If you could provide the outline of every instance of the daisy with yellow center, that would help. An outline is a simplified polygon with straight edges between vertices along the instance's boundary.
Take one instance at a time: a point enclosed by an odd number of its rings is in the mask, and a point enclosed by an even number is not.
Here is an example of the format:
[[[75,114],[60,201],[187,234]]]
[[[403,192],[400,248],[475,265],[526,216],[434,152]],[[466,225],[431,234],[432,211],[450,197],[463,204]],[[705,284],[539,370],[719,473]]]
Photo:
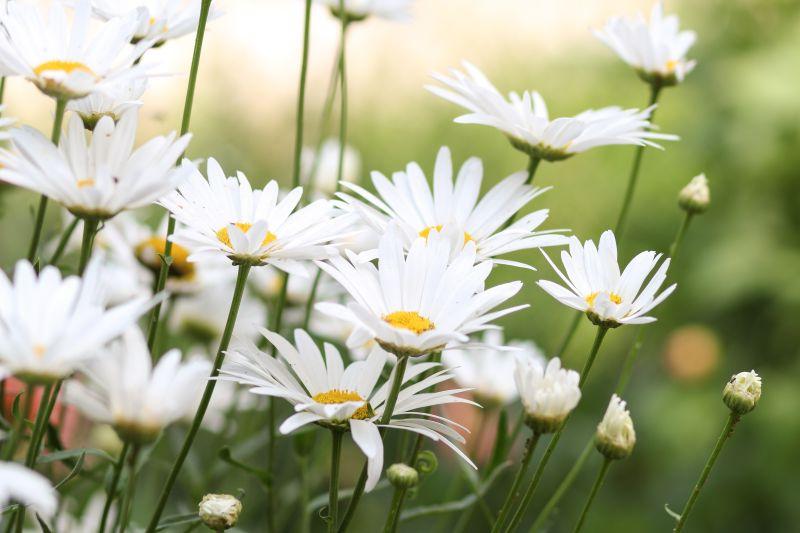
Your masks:
[[[134,251],[136,257],[143,265],[154,273],[158,273],[161,267],[162,257],[166,252],[166,240],[163,236],[153,235],[135,246]],[[171,250],[171,261],[168,272],[168,275],[179,278],[183,278],[188,280],[193,278],[196,272],[195,264],[189,262],[188,259],[190,253],[185,247],[173,243]]]

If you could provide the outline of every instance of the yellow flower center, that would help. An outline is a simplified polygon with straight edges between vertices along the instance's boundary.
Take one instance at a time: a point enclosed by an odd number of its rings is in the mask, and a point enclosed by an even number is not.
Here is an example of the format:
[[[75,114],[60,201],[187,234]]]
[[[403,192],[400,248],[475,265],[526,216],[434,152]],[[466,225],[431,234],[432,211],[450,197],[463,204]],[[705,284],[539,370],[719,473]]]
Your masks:
[[[82,188],[89,187],[93,186],[95,184],[95,180],[91,178],[84,178],[86,179],[82,179],[78,180],[76,184],[78,188]]]
[[[315,402],[325,404],[339,404],[349,402],[365,401],[357,392],[353,391],[334,389],[332,390],[314,395],[312,398]]]
[[[597,297],[600,293],[599,292],[594,292],[585,298],[585,299],[589,307],[594,307],[595,301]],[[618,306],[622,303],[622,297],[614,293],[609,293],[609,299]]]
[[[41,359],[44,355],[46,351],[46,347],[40,344],[37,344],[33,346],[33,351],[35,356],[39,359]]]
[[[675,60],[668,60],[665,65],[667,71],[670,72],[674,72],[674,71],[677,67],[679,65],[679,61]]]
[[[150,269],[157,271],[161,269],[161,261],[158,256],[166,253],[166,241],[163,237],[153,236],[136,245],[134,250],[137,259]],[[183,246],[173,243],[171,249],[171,255],[172,261],[168,274],[189,279],[195,275],[195,268],[194,264],[188,261],[189,251]]]
[[[417,311],[397,311],[384,316],[383,320],[394,327],[401,328],[411,331],[418,335],[427,331],[434,329],[435,324],[428,319],[422,316]]]
[[[221,242],[229,247],[233,247],[228,233],[228,227],[226,226],[216,232],[216,235],[220,242]],[[238,222],[233,224],[245,234],[252,228],[252,224],[243,222]],[[276,240],[277,236],[271,232],[267,232],[265,237],[260,246],[265,246]]]
[[[34,68],[34,72],[37,76],[47,71],[61,71],[67,74],[78,71],[93,75],[95,74],[89,67],[82,63],[73,61],[52,60],[43,63]]]
[[[443,229],[443,225],[439,224],[440,225],[430,226],[420,231],[418,235],[423,238],[427,239],[430,233],[434,229],[439,232]],[[475,241],[469,233],[465,231],[464,234],[464,242],[465,246],[469,241]]]

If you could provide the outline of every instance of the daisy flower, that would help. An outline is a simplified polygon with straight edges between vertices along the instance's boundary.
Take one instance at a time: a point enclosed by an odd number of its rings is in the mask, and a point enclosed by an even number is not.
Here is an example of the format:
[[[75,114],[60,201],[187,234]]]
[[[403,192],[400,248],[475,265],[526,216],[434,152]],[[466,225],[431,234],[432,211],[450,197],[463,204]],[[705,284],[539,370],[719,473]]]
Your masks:
[[[618,460],[629,456],[633,449],[636,441],[636,436],[632,420],[625,401],[615,394],[613,394],[603,418],[597,428],[595,439],[597,449],[606,457]]]
[[[180,350],[170,350],[158,359],[158,363],[153,368],[151,355],[142,332],[136,326],[126,330],[120,339],[110,344],[102,357],[95,358],[82,366],[81,371],[86,381],[71,380],[66,383],[65,401],[75,406],[93,421],[111,425],[123,441],[141,443],[152,442],[165,426],[183,417],[186,412],[195,408],[203,388],[204,379],[210,373],[211,365],[207,360],[195,359],[181,364]]]
[[[40,193],[60,203],[78,218],[101,220],[110,218],[123,210],[147,206],[162,196],[172,191],[190,175],[195,166],[187,161],[175,168],[175,162],[185,150],[191,138],[188,134],[178,138],[174,132],[166,136],[155,137],[134,151],[133,147],[138,120],[136,110],[130,110],[116,123],[109,116],[100,119],[88,144],[82,121],[77,115],[72,117],[58,149],[38,130],[28,127],[12,129],[13,149],[0,149],[0,178],[11,183]]]
[[[525,412],[528,425],[537,433],[548,433],[556,431],[579,402],[581,395],[579,382],[580,376],[576,371],[562,368],[560,359],[556,357],[545,363],[543,359],[525,358],[517,358],[517,363],[514,375],[514,380]]]
[[[478,200],[483,174],[482,161],[477,158],[469,158],[460,168],[454,184],[451,154],[445,146],[439,150],[435,164],[432,189],[419,165],[413,162],[407,165],[405,172],[394,172],[391,181],[379,172],[372,172],[372,180],[378,195],[374,195],[357,184],[343,183],[345,187],[354,191],[363,198],[365,202],[342,193],[340,198],[355,211],[379,234],[384,234],[391,221],[397,224],[405,237],[407,246],[420,237],[426,238],[433,229],[441,230],[445,227],[454,228],[462,233],[464,242],[475,242],[478,260],[483,260],[514,251],[566,244],[567,238],[552,231],[534,231],[548,218],[548,209],[536,210],[504,229],[504,224],[533,199],[547,190],[526,185],[526,172],[516,173],[503,180]],[[496,260],[495,262],[532,268],[520,263]]]
[[[540,280],[537,285],[563,304],[586,313],[589,319],[597,325],[612,328],[625,324],[642,324],[652,322],[657,319],[645,315],[663,301],[675,290],[675,283],[657,295],[659,289],[665,281],[670,259],[666,259],[643,288],[645,280],[658,263],[662,255],[652,251],[642,252],[632,259],[621,274],[617,258],[617,247],[614,234],[610,230],[603,233],[597,247],[590,239],[582,245],[576,236],[570,239],[568,251],[562,251],[561,257],[566,275],[561,272],[545,253],[547,260],[565,284],[566,288],[550,281]]]
[[[344,0],[344,10],[348,21],[360,21],[372,16],[397,21],[408,21],[411,17],[411,7],[414,0]],[[320,4],[326,6],[330,9],[334,16],[340,17],[340,0],[315,0]]]
[[[347,259],[333,256],[328,263],[316,263],[341,284],[355,300],[346,307],[335,303],[318,303],[317,308],[329,315],[349,320],[358,326],[347,342],[348,346],[357,346],[365,343],[364,333],[374,338],[383,348],[399,357],[418,356],[442,350],[448,344],[455,346],[468,343],[470,333],[492,328],[489,322],[514,311],[527,307],[523,305],[492,312],[490,311],[516,294],[523,287],[521,282],[511,282],[484,290],[484,284],[493,266],[491,262],[475,263],[477,256],[475,244],[470,242],[464,246],[460,235],[450,235],[434,230],[426,238],[419,238],[412,244],[406,258],[403,248],[403,241],[396,226],[390,226],[379,244],[377,269],[372,263],[362,261],[352,252],[347,251]],[[450,261],[455,246],[460,249]]]
[[[286,272],[309,276],[302,261],[325,258],[336,250],[325,245],[340,237],[351,222],[350,217],[336,216],[332,205],[326,200],[316,201],[295,211],[303,192],[301,187],[296,188],[279,200],[279,187],[277,181],[271,180],[263,190],[253,190],[247,177],[241,171],[234,177],[227,177],[215,159],[209,159],[207,167],[208,181],[196,170],[179,189],[159,201],[185,226],[173,235],[174,242],[192,250],[189,261],[227,257],[234,263],[270,264]]]
[[[337,189],[340,146],[338,139],[328,138],[322,144],[318,152],[308,146],[302,150],[301,171],[305,185],[313,182],[313,189],[317,194],[332,195]],[[359,152],[350,145],[345,145],[344,160],[342,171],[342,180],[346,182],[355,182],[359,178],[361,167],[361,158]]]
[[[324,427],[343,428],[349,430],[356,444],[368,459],[367,491],[372,490],[379,480],[383,465],[383,442],[378,428],[383,427],[415,432],[445,444],[468,460],[452,441],[463,442],[463,437],[451,427],[454,423],[440,417],[417,411],[430,406],[454,403],[473,403],[454,395],[464,390],[450,390],[428,393],[420,392],[452,377],[444,370],[412,384],[412,379],[437,366],[432,363],[414,365],[406,369],[402,380],[403,384],[392,416],[388,424],[380,425],[392,377],[379,388],[378,383],[388,356],[381,348],[375,347],[365,361],[355,361],[345,368],[341,355],[332,344],[324,344],[324,357],[315,343],[305,331],[298,329],[295,333],[295,345],[273,332],[262,330],[263,334],[277,349],[281,359],[277,359],[257,350],[254,346],[233,351],[223,367],[219,379],[237,382],[248,387],[252,393],[283,398],[292,404],[296,412],[281,424],[279,432],[288,434],[305,425],[315,423]]]
[[[526,153],[531,157],[551,161],[557,161],[598,146],[626,144],[661,148],[654,140],[678,140],[677,136],[653,132],[649,118],[655,106],[643,110],[612,107],[585,111],[573,117],[561,117],[551,120],[544,100],[538,92],[509,93],[507,100],[478,68],[465,61],[464,66],[466,73],[451,68],[452,78],[435,73],[433,77],[447,87],[427,86],[428,90],[449,101],[467,109],[469,113],[456,118],[454,122],[490,126],[499,130],[507,136],[514,147]]]
[[[49,518],[55,514],[58,504],[58,496],[56,491],[44,476],[17,463],[0,461],[0,509],[13,502],[18,502],[25,506],[31,506],[37,513]]]
[[[11,375],[33,382],[49,382],[69,376],[81,362],[96,355],[97,350],[128,328],[155,303],[148,297],[140,297],[120,305],[109,307],[102,281],[101,264],[95,260],[91,261],[83,277],[70,276],[63,279],[57,267],[49,266],[43,268],[38,276],[30,263],[23,260],[16,264],[13,281],[0,271],[0,376]]]
[[[97,91],[105,91],[112,83],[144,77],[146,67],[133,65],[154,42],[148,40],[142,41],[135,46],[130,45],[138,23],[134,12],[123,18],[115,18],[105,23],[94,36],[89,36],[90,9],[89,0],[77,0],[74,15],[70,24],[60,2],[53,2],[47,17],[31,2],[8,2],[0,14],[0,71],[5,76],[22,76],[30,80],[44,93],[55,98],[64,99],[82,98]]]
[[[69,101],[67,109],[76,113],[80,116],[87,130],[93,131],[100,119],[105,116],[110,116],[116,123],[127,112],[132,109],[138,109],[143,104],[140,100],[147,86],[147,78],[135,79],[110,85],[106,92],[96,92],[84,98]]]
[[[662,3],[658,2],[653,6],[649,22],[639,12],[636,17],[612,17],[601,30],[594,31],[595,36],[615,52],[621,59],[634,68],[642,79],[658,87],[675,85],[683,81],[686,75],[694,69],[696,61],[686,59],[687,53],[696,40],[696,32],[679,29],[679,18],[674,15],[664,16]]]

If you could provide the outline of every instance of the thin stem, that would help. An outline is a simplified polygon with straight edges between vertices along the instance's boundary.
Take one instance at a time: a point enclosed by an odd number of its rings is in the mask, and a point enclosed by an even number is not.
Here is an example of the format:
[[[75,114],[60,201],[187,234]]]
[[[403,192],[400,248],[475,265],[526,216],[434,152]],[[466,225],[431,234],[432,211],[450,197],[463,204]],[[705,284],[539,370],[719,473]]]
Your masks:
[[[514,502],[518,500],[521,495],[521,483],[532,459],[534,450],[541,436],[541,433],[534,433],[527,441],[525,449],[520,466],[516,474],[509,491],[492,528],[493,533],[499,532],[504,524]]]
[[[348,19],[344,10],[344,0],[339,0],[339,5],[341,16],[340,48],[339,63],[340,99],[339,149],[339,156],[337,170],[337,177],[336,190],[338,191],[340,187],[340,183],[342,179],[347,136],[348,95],[346,69],[346,33],[348,25]]]
[[[252,265],[246,263],[239,265],[236,283],[226,323],[209,379],[207,383],[191,426],[182,447],[166,481],[146,531],[153,533],[156,529],[174,484],[196,436],[210,402],[217,382],[216,378],[223,362],[230,342],[241,302],[243,298],[247,277]]]
[[[28,253],[28,261],[32,263],[35,261],[43,228],[48,201],[47,196],[41,195],[35,219],[34,231],[31,240]],[[54,145],[58,147],[62,130],[62,126],[67,104],[67,100],[59,97],[56,102],[55,116],[51,136],[51,140]]]
[[[33,398],[35,391],[35,386],[27,383],[23,396],[23,401],[22,408],[16,420],[10,437],[6,444],[5,448],[2,455],[2,461],[8,461],[13,459],[25,428],[25,420],[32,407]],[[4,396],[0,396],[0,401],[3,400]]]
[[[132,505],[134,499],[136,484],[136,465],[140,449],[139,445],[135,444],[131,446],[131,451],[129,459],[128,476],[127,486],[121,507],[122,516],[120,530],[121,533],[125,532],[129,524]]]
[[[93,218],[83,219],[83,234],[78,271],[79,276],[83,274],[91,256],[93,246],[94,238],[97,232],[99,221]]]
[[[677,255],[678,250],[693,218],[693,213],[687,212],[672,244],[669,250],[669,255],[673,263]]]
[[[309,325],[313,308],[322,274],[322,270],[320,268],[316,274],[313,282],[308,300],[306,301],[302,329],[307,330]]]
[[[555,353],[554,357],[558,357],[561,358],[568,347],[576,332],[579,325],[584,314],[582,311],[576,311],[568,329],[567,333]]]
[[[385,525],[383,529],[384,533],[394,533],[397,528],[399,515],[407,488],[403,487],[396,487],[393,496],[389,513],[388,513]]]
[[[117,489],[121,475],[130,446],[130,442],[125,442],[113,470],[111,482],[110,482],[101,518],[98,529],[98,533],[105,533],[106,525],[113,501],[115,498]]]
[[[534,179],[536,171],[542,159],[532,156],[529,159],[527,170],[528,174],[524,185],[531,185]],[[505,223],[502,227],[502,229],[505,229],[512,225],[516,219],[517,213],[514,213]]]
[[[294,152],[294,161],[292,183],[292,189],[300,185],[300,172],[304,130],[304,114],[309,51],[311,12],[311,0],[305,0],[304,22],[303,45],[298,97],[296,119],[296,134]]]
[[[65,229],[59,241],[56,249],[49,261],[48,264],[53,265],[57,264],[63,254],[66,247],[80,220],[79,218],[74,218],[71,222]]]
[[[341,453],[343,433],[339,430],[333,429],[331,432],[332,440],[331,463],[331,469],[329,487],[329,505],[328,524],[327,531],[331,533],[335,531],[338,520],[338,497],[339,477]]]
[[[729,416],[722,432],[709,458],[706,463],[696,484],[681,514],[681,516],[674,530],[674,533],[680,532],[683,528],[694,505],[724,445],[733,432],[735,425],[739,422],[741,415],[731,412]]]
[[[334,63],[326,96],[323,106],[322,116],[319,130],[319,134],[316,145],[314,149],[314,157],[312,166],[308,176],[307,186],[309,190],[313,190],[316,179],[320,161],[320,154],[331,119],[334,101],[336,96],[339,83],[339,69],[340,59],[342,52],[341,42],[340,42]]]
[[[608,331],[608,328],[603,326],[598,326],[598,328],[592,348],[581,372],[579,383],[579,387],[582,388],[586,380],[598,354],[604,338]]]
[[[604,479],[611,464],[612,460],[608,458],[605,458],[597,477],[592,487],[588,498],[584,506],[577,524],[574,530],[574,533],[579,533],[585,522],[590,507],[603,483]]]
[[[619,214],[614,233],[618,240],[621,238],[629,212],[636,186],[645,146],[640,144],[636,149],[630,173],[622,206]],[[650,98],[648,107],[654,105],[658,98],[661,88],[659,85],[653,84],[651,88]],[[649,118],[652,123],[655,114],[655,110],[652,111]]]
[[[26,457],[25,466],[31,468],[34,466],[38,457],[39,448],[47,422],[52,411],[50,399],[57,397],[60,387],[60,380],[55,386],[51,385],[46,385],[40,398],[39,407]]]
[[[309,503],[309,493],[310,489],[309,482],[309,458],[306,457],[299,458],[301,491],[300,502],[300,533],[308,533],[310,527],[309,520],[309,514],[306,510]]]

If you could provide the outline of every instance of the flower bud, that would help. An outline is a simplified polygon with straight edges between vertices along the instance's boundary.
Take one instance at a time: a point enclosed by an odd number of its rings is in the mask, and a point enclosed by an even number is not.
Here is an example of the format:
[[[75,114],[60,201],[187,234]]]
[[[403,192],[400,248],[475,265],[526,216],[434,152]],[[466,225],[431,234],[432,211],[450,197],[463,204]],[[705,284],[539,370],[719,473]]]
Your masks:
[[[545,364],[535,359],[524,359],[518,358],[515,379],[521,402],[525,411],[527,425],[537,434],[551,433],[556,431],[577,404],[581,395],[579,384],[579,376],[577,372],[561,368],[560,358],[554,358]]]
[[[680,192],[678,198],[678,204],[682,209],[691,214],[699,214],[705,212],[710,202],[710,192],[707,179],[704,173],[693,178]]]
[[[630,414],[626,407],[626,403],[614,394],[611,399],[603,419],[597,427],[595,442],[597,450],[607,458],[615,460],[623,459],[629,456],[633,450],[636,440],[635,432]]]
[[[726,385],[723,392],[723,400],[732,412],[741,415],[745,414],[753,410],[756,406],[761,396],[761,377],[754,371],[741,372],[733,376]]]
[[[204,524],[209,528],[216,531],[223,531],[235,526],[242,510],[242,504],[236,497],[226,494],[207,494],[203,498],[199,505],[199,515]]]
[[[416,486],[419,481],[419,475],[416,469],[403,463],[396,463],[387,468],[387,476],[392,485],[398,488],[410,488]]]

